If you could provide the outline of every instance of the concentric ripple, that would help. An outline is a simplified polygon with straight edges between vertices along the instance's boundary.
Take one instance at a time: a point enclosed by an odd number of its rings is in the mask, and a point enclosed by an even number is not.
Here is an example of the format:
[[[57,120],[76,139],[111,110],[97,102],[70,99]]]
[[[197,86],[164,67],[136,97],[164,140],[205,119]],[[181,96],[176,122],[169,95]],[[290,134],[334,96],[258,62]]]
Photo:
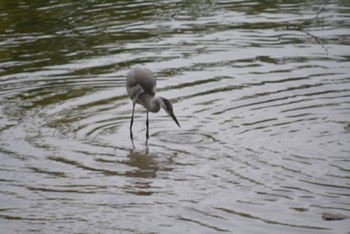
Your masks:
[[[186,131],[187,132],[174,131],[170,132],[164,131],[160,132],[158,132],[152,135],[157,136],[160,141],[161,141],[165,143],[186,144],[192,144],[190,145],[197,144],[205,144],[210,143],[215,141],[214,137],[208,134]]]

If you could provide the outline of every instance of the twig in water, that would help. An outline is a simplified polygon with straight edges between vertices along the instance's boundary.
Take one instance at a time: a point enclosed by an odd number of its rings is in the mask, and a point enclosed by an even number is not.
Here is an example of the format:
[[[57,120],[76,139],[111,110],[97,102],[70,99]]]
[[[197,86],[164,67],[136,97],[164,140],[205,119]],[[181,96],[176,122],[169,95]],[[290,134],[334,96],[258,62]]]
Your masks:
[[[327,49],[317,36],[316,36],[309,32],[305,31],[303,26],[309,25],[312,21],[316,20],[319,16],[325,9],[329,2],[329,0],[327,0],[321,9],[317,12],[316,16],[301,23],[293,25],[287,25],[287,30],[294,30],[299,31],[308,35],[315,39],[318,44],[322,46],[322,47],[325,51],[328,56],[328,51]]]

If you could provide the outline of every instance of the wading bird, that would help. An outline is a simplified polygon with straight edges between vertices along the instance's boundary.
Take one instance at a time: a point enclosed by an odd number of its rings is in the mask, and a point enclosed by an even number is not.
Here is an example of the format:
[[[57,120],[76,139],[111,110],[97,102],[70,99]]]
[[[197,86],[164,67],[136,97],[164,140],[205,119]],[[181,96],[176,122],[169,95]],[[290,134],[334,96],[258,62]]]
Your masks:
[[[132,129],[134,114],[135,105],[138,104],[142,105],[147,111],[146,128],[147,126],[146,135],[146,145],[149,138],[149,124],[148,111],[152,112],[157,113],[162,107],[168,115],[174,120],[176,124],[180,127],[180,125],[177,120],[173,112],[173,108],[171,102],[163,97],[155,96],[156,92],[156,80],[152,71],[146,68],[134,67],[128,74],[126,80],[126,89],[128,94],[132,100],[133,107],[130,125],[130,137],[133,142],[133,136]]]

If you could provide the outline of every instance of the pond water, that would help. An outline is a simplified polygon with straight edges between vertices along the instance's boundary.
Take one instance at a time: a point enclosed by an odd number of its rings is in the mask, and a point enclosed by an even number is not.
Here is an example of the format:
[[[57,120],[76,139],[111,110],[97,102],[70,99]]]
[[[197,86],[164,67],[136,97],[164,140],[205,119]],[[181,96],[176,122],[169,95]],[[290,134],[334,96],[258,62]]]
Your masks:
[[[4,233],[349,233],[349,220],[324,221],[321,214],[328,212],[350,216],[350,5],[348,1],[335,0],[325,1],[225,1],[221,0],[193,1],[69,1],[27,1],[3,0],[0,4],[0,227]],[[134,124],[134,147],[128,136],[132,105],[125,89],[125,76],[133,66],[146,66],[156,74],[158,95],[171,99],[180,129],[164,111],[150,114],[150,139],[145,146],[146,113],[143,107],[136,105]]]

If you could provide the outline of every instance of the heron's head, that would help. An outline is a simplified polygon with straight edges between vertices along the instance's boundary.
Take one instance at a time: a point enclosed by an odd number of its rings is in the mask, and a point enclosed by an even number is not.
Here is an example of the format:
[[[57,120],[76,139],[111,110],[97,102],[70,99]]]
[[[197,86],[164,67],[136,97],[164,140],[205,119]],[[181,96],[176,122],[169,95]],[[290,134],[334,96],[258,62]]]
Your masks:
[[[159,101],[160,107],[164,109],[167,114],[172,118],[179,127],[181,127],[177,120],[177,119],[173,112],[173,107],[170,101],[167,99],[160,97],[159,96]]]

